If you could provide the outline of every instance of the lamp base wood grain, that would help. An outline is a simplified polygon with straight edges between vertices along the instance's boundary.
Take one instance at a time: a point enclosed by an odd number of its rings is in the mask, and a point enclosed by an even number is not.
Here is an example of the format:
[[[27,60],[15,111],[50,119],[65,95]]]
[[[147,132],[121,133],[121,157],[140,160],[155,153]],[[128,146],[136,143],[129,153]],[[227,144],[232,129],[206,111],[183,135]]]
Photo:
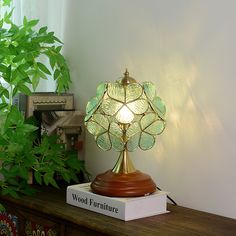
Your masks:
[[[92,183],[91,188],[94,193],[106,196],[115,197],[136,197],[141,196],[148,195],[156,191],[156,186],[155,184],[149,175],[143,173],[137,170],[135,172],[129,173],[115,173],[111,171],[113,170],[109,170],[106,172],[98,175]]]

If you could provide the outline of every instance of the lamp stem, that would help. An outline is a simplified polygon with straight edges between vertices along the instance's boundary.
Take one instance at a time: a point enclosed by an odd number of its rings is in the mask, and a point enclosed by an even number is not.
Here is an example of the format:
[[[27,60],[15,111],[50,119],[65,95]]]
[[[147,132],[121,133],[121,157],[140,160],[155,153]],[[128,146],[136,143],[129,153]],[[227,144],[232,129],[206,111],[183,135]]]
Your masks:
[[[129,157],[128,152],[126,149],[122,151],[121,152],[119,158],[116,163],[112,170],[113,173],[121,174],[125,174],[132,173],[136,171],[135,167],[134,167],[132,162]]]

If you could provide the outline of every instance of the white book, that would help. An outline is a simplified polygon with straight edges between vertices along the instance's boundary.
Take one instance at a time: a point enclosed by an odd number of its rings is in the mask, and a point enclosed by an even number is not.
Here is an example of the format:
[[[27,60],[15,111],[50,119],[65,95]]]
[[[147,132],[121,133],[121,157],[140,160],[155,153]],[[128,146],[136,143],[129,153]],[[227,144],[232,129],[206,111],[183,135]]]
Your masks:
[[[71,205],[79,207],[99,213],[116,218],[126,221],[161,214],[168,212],[167,209],[167,192],[161,191],[157,191],[147,196],[135,197],[129,197],[131,198],[123,197],[109,197],[96,194],[91,191],[90,187],[90,183],[81,184],[73,185],[67,187],[67,191],[66,202]]]

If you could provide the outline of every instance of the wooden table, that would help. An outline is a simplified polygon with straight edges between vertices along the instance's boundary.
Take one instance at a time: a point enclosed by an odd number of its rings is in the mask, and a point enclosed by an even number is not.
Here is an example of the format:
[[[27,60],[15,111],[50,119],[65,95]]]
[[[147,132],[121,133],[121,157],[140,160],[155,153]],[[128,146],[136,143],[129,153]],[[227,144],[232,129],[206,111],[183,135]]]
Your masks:
[[[4,196],[0,196],[0,202],[4,204],[8,212],[17,216],[19,220],[19,236],[32,234],[28,226],[33,222],[37,224],[39,231],[44,226],[52,231],[45,235],[66,235],[70,236],[91,235],[133,236],[164,235],[172,235],[176,236],[181,235],[187,236],[196,235],[202,236],[204,235],[221,236],[236,235],[236,220],[219,216],[169,204],[168,209],[170,213],[126,222],[100,214],[66,204],[66,192],[48,188],[42,188],[42,191],[36,195],[24,197],[19,200]],[[39,233],[34,235],[44,235]]]

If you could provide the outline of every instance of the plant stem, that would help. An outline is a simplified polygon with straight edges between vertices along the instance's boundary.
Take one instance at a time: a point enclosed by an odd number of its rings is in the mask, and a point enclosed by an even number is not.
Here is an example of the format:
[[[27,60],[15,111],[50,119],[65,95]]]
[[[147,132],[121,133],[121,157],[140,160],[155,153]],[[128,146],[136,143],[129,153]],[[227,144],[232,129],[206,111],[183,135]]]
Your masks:
[[[9,106],[11,107],[13,103],[13,87],[14,86],[10,85],[9,96]]]

